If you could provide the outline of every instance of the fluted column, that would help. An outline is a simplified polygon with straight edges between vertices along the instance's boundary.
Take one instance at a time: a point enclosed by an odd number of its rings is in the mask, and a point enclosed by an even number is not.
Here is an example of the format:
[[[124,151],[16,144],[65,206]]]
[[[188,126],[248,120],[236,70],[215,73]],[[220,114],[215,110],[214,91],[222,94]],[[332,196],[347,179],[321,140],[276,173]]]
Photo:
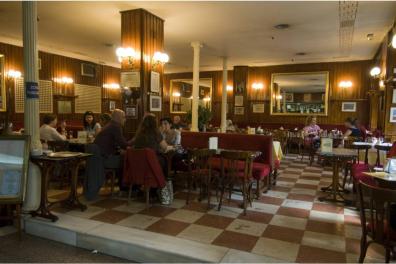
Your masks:
[[[24,69],[25,100],[24,126],[25,134],[31,135],[31,149],[42,149],[39,136],[39,110],[38,87],[38,61],[37,38],[37,2],[33,1],[22,1],[23,21],[23,47]]]
[[[200,42],[192,42],[191,45],[192,46],[194,51],[193,68],[193,80],[192,97],[193,95],[192,104],[192,118],[191,131],[195,131],[195,132],[199,131],[198,126],[198,116],[199,94],[199,71],[200,49],[202,46]]]
[[[224,133],[226,132],[226,128],[227,108],[227,84],[228,80],[227,71],[227,57],[223,57],[223,66],[222,85],[222,96],[221,115],[221,132]]]

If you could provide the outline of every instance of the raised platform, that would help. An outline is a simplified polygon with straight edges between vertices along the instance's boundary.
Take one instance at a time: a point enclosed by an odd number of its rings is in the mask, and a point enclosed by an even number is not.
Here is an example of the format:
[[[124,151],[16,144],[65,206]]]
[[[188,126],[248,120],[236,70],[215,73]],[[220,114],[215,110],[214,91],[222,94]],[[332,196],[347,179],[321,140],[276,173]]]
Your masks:
[[[250,253],[209,244],[205,244],[189,240],[132,228],[109,224],[93,220],[57,213],[60,220],[54,223],[45,220],[26,217],[24,221],[25,229],[26,233],[74,246],[90,250],[97,250],[98,252],[138,262],[283,262],[273,258]]]

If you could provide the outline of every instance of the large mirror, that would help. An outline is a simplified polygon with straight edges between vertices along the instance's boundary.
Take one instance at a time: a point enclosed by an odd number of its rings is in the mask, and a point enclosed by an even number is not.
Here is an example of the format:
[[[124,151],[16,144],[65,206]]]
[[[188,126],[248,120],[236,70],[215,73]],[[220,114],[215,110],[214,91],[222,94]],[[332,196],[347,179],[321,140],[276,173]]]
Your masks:
[[[278,73],[272,74],[271,87],[271,114],[276,115],[327,115],[327,107],[329,88],[329,72],[307,72],[305,73]]]
[[[192,104],[192,83],[193,83],[192,79],[175,79],[171,80],[170,99],[170,113],[186,113],[191,110]],[[204,107],[211,108],[212,90],[212,78],[202,78],[199,82],[199,105]]]
[[[0,111],[6,111],[6,94],[5,81],[4,60],[4,55],[0,54]]]

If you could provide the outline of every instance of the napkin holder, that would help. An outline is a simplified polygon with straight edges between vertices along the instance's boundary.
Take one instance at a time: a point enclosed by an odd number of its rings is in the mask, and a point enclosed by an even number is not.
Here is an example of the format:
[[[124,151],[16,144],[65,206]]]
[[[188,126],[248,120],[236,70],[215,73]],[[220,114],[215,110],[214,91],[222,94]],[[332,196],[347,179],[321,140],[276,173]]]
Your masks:
[[[210,137],[209,140],[209,149],[217,150],[218,148],[218,137]]]
[[[384,171],[391,174],[396,174],[396,159],[394,158],[390,158],[386,160],[388,161],[387,162],[384,168]]]
[[[82,143],[86,143],[87,141],[87,137],[88,135],[86,131],[78,131],[77,136],[77,138],[78,142]]]
[[[333,140],[330,138],[321,138],[321,152],[326,153],[331,153],[333,150]]]

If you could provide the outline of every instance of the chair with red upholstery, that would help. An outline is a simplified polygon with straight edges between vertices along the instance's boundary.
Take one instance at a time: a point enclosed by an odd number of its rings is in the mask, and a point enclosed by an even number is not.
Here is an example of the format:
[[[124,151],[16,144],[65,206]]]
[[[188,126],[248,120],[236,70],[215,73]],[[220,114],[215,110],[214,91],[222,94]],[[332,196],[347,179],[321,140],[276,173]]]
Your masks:
[[[234,186],[239,186],[243,197],[243,202],[244,216],[246,213],[247,203],[252,204],[252,187],[254,180],[252,176],[252,153],[247,151],[221,151],[221,174],[220,187],[221,191],[220,200],[218,207],[218,211],[221,209],[224,193],[226,188],[229,188],[229,199],[231,199],[231,195],[234,190]]]
[[[375,243],[382,245],[385,249],[386,252],[385,257],[385,262],[389,263],[391,252],[396,245],[396,234],[395,223],[396,219],[391,219],[394,213],[396,201],[396,190],[387,189],[369,185],[363,182],[360,182],[358,190],[360,205],[360,214],[362,231],[361,246],[361,250],[359,259],[359,263],[363,263],[367,250],[370,244]],[[371,241],[367,241],[367,237],[371,238]]]
[[[149,192],[151,188],[161,188],[165,187],[166,183],[164,175],[156,154],[154,150],[146,148],[144,149],[137,149],[127,148],[125,155],[124,160],[123,183],[129,186],[128,204],[130,201],[131,193],[133,185],[140,185],[145,191],[146,206],[149,206]]]

